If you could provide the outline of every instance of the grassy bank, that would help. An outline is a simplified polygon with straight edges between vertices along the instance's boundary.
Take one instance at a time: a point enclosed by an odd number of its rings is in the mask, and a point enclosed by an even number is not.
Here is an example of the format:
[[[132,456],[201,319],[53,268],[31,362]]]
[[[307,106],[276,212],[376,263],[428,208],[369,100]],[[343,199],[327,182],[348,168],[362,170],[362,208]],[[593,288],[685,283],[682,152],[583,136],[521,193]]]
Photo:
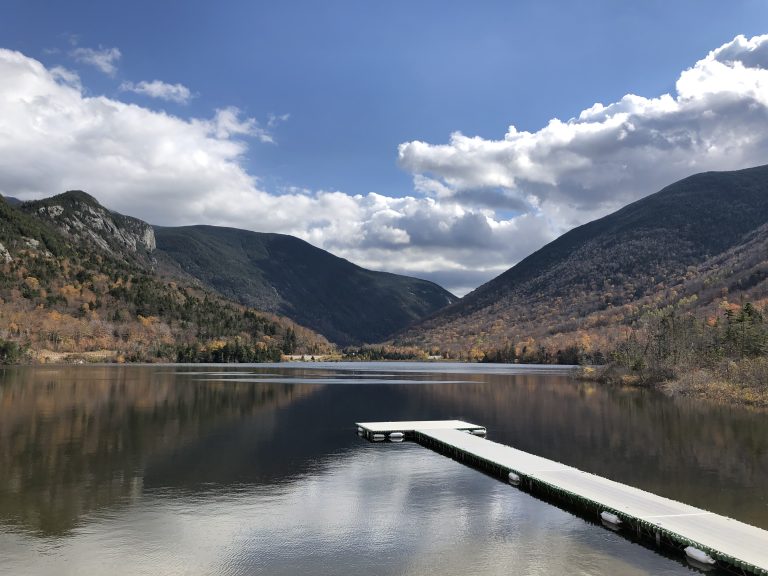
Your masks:
[[[735,305],[723,302],[717,312],[701,318],[672,307],[657,311],[645,317],[608,356],[608,363],[604,366],[581,369],[580,378],[606,382],[652,387],[674,395],[682,395],[751,406],[768,407],[768,324],[765,320],[763,309],[750,303]]]
[[[674,395],[682,395],[699,397],[719,401],[763,407],[768,407],[768,358],[761,357],[732,361],[725,361],[714,367],[707,367],[691,369],[679,375],[674,379],[663,382],[658,386],[664,391]]]
[[[672,396],[685,396],[726,403],[764,408],[768,408],[768,358],[748,358],[750,359],[724,361],[716,366],[700,367],[688,367],[664,378],[640,378],[637,373],[612,363],[604,366],[590,367],[581,367],[577,375],[577,379],[606,383],[654,388]]]
[[[768,408],[768,358],[748,358],[743,360],[731,360],[725,361],[716,366],[689,368],[672,377],[661,379],[650,378],[642,379],[635,373],[613,364],[593,367],[582,367],[576,376],[581,380],[587,380],[611,384],[629,385],[653,388],[671,396],[688,396],[701,399],[760,408]]]

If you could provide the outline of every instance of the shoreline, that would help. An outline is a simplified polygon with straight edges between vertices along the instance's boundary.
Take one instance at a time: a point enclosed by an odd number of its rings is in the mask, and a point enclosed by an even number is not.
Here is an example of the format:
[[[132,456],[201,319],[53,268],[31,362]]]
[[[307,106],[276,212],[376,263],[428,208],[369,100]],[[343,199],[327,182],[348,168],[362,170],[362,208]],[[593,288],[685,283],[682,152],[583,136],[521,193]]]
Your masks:
[[[655,390],[671,397],[685,397],[750,408],[763,409],[768,408],[768,380],[755,381],[748,377],[737,379],[734,375],[749,371],[754,361],[745,360],[740,363],[729,362],[730,372],[711,368],[702,367],[690,368],[673,377],[643,379],[638,375],[613,365],[580,367],[574,376],[575,380],[596,382],[600,384],[630,386]],[[759,362],[759,368],[764,368],[764,362]]]
[[[718,368],[696,367],[680,370],[680,374],[663,377],[656,375],[643,376],[613,364],[594,366],[575,366],[573,376],[574,380],[611,385],[629,386],[655,390],[671,397],[686,397],[757,409],[768,409],[768,360],[745,359],[739,362],[732,361]],[[161,359],[156,362],[137,362],[126,360],[117,350],[100,350],[84,352],[57,352],[49,350],[38,350],[28,353],[29,361],[8,364],[3,367],[18,366],[30,367],[41,366],[109,365],[174,365],[180,363]],[[281,363],[344,362],[364,363],[371,361],[337,354],[313,355],[309,354],[299,355],[295,354],[281,357]],[[446,359],[417,360],[426,364],[453,361]],[[375,360],[375,362],[412,362],[415,360]],[[231,363],[216,363],[218,365],[238,365]]]

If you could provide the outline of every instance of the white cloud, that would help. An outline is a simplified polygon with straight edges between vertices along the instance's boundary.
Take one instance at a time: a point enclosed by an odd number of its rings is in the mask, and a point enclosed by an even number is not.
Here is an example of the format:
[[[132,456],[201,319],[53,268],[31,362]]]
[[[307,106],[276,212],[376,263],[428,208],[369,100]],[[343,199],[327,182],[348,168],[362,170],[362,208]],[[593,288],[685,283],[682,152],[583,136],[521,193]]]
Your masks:
[[[116,64],[122,55],[118,48],[104,48],[100,46],[98,49],[87,48],[83,47],[76,47],[70,52],[70,56],[78,62],[93,66],[105,74],[112,76],[116,75],[117,68]]]
[[[491,140],[454,133],[447,144],[438,145],[417,141],[403,143],[399,148],[399,162],[414,175],[415,186],[443,199],[462,197],[463,205],[490,205],[489,197],[530,206],[530,211],[541,211],[560,224],[557,233],[659,189],[676,180],[699,171],[742,168],[768,161],[768,35],[748,40],[741,36],[712,52],[678,77],[675,94],[649,98],[630,94],[607,106],[598,103],[568,121],[554,120],[536,132],[519,132],[511,125],[502,140]]]
[[[218,139],[227,139],[238,136],[245,136],[254,137],[265,143],[273,143],[274,141],[270,132],[260,127],[256,119],[252,118],[241,118],[241,111],[233,106],[216,110],[216,114],[212,121],[207,121],[203,123]]]
[[[268,114],[268,119],[267,128],[273,128],[286,121],[290,119],[290,114],[288,113],[278,115],[274,114]]]
[[[123,82],[119,88],[123,91],[127,91],[147,96],[153,98],[184,104],[188,103],[192,96],[191,90],[180,83],[172,84],[157,80],[150,81],[142,81],[137,83],[129,82]]]
[[[278,195],[261,189],[257,180],[240,164],[248,146],[243,138],[272,142],[271,133],[233,107],[217,110],[212,118],[189,120],[109,98],[84,96],[77,76],[62,69],[47,70],[41,63],[16,52],[0,51],[0,159],[0,193],[27,199],[51,195],[69,189],[85,189],[110,208],[156,223],[165,225],[206,223],[293,234],[361,264],[386,269],[428,274],[448,269],[458,274],[481,268],[486,280],[544,240],[537,225],[527,235],[533,242],[513,241],[516,228],[529,227],[530,214],[514,220],[498,220],[491,211],[466,210],[456,203],[415,196],[392,198],[373,193],[353,196],[339,192],[288,188]],[[271,122],[287,120],[286,115]]]
[[[494,276],[573,225],[592,219],[687,175],[704,170],[743,168],[768,161],[768,37],[738,38],[712,52],[678,77],[675,94],[648,98],[630,94],[610,105],[597,104],[568,121],[553,120],[537,132],[519,132],[511,127],[503,139],[491,140],[455,133],[446,145],[410,141],[400,146],[399,160],[414,176],[414,192],[402,198],[377,194],[353,195],[340,192],[287,187],[271,194],[242,166],[249,140],[272,142],[271,129],[288,116],[270,116],[263,125],[233,107],[217,110],[211,118],[183,118],[109,98],[85,96],[76,74],[58,68],[50,69],[18,52],[0,51],[0,193],[23,198],[47,196],[70,189],[85,189],[113,209],[162,225],[205,223],[292,234],[364,266],[429,277],[461,293]]]

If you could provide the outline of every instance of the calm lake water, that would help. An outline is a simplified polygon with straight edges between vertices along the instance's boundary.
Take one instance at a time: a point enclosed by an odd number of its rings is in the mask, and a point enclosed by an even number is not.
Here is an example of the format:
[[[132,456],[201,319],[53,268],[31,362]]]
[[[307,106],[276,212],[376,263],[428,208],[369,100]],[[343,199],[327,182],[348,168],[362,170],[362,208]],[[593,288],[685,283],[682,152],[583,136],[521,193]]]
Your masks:
[[[461,418],[487,427],[491,439],[768,529],[768,420],[765,413],[666,397],[643,390],[611,388],[571,381],[562,370],[538,367],[377,363],[231,366],[135,366],[12,368],[0,372],[0,574],[159,574],[370,575],[621,574],[692,574],[685,562],[666,557],[415,444],[371,444],[356,437],[354,421]]]

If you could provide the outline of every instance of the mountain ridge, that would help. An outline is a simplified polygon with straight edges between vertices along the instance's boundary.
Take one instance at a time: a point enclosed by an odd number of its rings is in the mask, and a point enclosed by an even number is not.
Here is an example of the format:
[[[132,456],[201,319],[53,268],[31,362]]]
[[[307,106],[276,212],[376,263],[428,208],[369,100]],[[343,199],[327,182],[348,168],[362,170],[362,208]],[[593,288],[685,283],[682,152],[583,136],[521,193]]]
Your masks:
[[[74,354],[76,358],[121,361],[278,361],[283,354],[305,353],[309,354],[330,353],[333,349],[326,339],[288,319],[242,306],[204,289],[157,274],[150,251],[154,248],[147,223],[105,209],[92,197],[81,192],[69,192],[49,199],[13,206],[0,198],[0,364],[18,361],[25,348],[37,361],[59,360]]]
[[[685,284],[708,260],[735,248],[768,221],[768,165],[735,171],[699,173],[681,180],[599,219],[572,229],[452,305],[434,314],[396,337],[395,342],[428,346],[442,346],[456,351],[472,347],[488,349],[534,340],[539,342],[555,335],[594,328],[595,322],[613,328],[631,321],[637,313],[633,308],[647,304],[649,300],[671,303],[678,300],[666,292],[686,293]],[[618,323],[610,316],[622,316]]]

